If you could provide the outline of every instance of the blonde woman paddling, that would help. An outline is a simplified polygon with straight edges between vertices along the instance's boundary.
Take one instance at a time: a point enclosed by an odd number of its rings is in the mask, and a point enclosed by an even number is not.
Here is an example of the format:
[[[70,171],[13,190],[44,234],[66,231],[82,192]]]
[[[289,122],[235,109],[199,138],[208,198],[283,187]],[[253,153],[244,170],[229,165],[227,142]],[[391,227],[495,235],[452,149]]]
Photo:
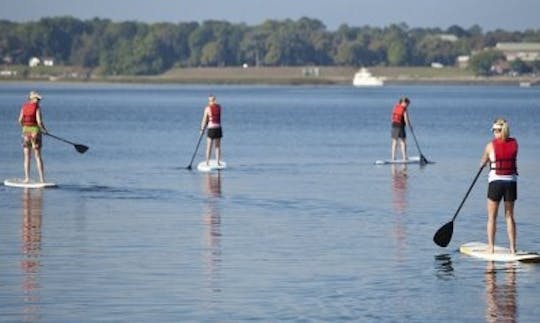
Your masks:
[[[481,159],[481,165],[488,163],[490,169],[488,177],[487,208],[487,230],[488,252],[494,253],[496,226],[496,219],[498,212],[500,201],[504,198],[504,211],[510,248],[511,253],[515,254],[516,250],[516,227],[514,219],[514,204],[517,197],[517,164],[518,144],[516,139],[510,137],[510,131],[509,126],[506,120],[502,118],[498,118],[493,123],[492,128],[494,139],[486,145],[484,152]]]
[[[223,135],[221,124],[221,107],[216,101],[216,96],[210,95],[208,99],[208,105],[205,107],[201,124],[200,131],[202,132],[207,127],[207,139],[206,160],[206,164],[208,167],[211,154],[212,146],[214,146],[215,150],[215,154],[217,165],[220,166],[221,164],[221,139]]]
[[[22,128],[23,147],[24,157],[24,182],[27,183],[30,181],[30,149],[33,149],[40,181],[45,183],[44,174],[44,168],[41,154],[42,136],[42,132],[47,132],[43,122],[39,103],[42,98],[37,91],[31,91],[28,96],[28,101],[22,105],[19,116],[18,121]]]

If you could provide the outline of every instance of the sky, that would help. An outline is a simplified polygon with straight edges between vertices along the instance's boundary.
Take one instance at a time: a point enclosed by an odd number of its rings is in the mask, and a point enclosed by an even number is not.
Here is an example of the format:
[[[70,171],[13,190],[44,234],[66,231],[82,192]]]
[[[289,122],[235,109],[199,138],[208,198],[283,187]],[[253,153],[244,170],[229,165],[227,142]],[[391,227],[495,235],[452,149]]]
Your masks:
[[[527,29],[540,29],[540,0],[267,0],[263,1],[259,0],[0,0],[0,19],[20,22],[35,21],[43,17],[70,16],[85,20],[97,17],[110,19],[114,21],[136,21],[149,23],[162,22],[202,22],[206,20],[224,20],[234,23],[244,23],[248,25],[257,25],[269,19],[276,20],[292,19],[296,20],[302,17],[318,19],[330,30],[335,30],[342,24],[359,27],[368,25],[374,27],[384,27],[396,23],[405,23],[410,27],[438,27],[445,29],[455,24],[466,29],[478,24],[484,32],[499,29],[510,31],[523,31]]]

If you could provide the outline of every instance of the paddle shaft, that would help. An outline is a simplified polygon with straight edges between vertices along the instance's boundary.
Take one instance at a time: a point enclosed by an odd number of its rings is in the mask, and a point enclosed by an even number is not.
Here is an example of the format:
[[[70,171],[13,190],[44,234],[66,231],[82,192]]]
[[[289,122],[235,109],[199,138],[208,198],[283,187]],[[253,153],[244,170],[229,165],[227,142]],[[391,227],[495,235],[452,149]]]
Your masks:
[[[418,143],[417,139],[413,130],[413,128],[410,119],[410,115],[409,117],[408,124],[416,146],[420,155],[421,161],[426,162],[427,164],[427,160],[422,153]]]
[[[74,143],[62,138],[58,137],[47,132],[44,133],[44,134],[51,137],[64,142],[67,143],[74,145],[78,145]]]
[[[466,193],[464,197],[454,215],[451,221],[452,222],[454,221],[465,202],[472,189],[484,168],[486,164],[483,164],[478,171],[474,179]]]
[[[204,133],[206,129],[206,126],[201,132],[199,137],[198,140],[196,147],[191,159],[189,166],[185,167],[188,169],[190,169],[192,168],[192,164],[196,155],[198,151],[198,149]]]

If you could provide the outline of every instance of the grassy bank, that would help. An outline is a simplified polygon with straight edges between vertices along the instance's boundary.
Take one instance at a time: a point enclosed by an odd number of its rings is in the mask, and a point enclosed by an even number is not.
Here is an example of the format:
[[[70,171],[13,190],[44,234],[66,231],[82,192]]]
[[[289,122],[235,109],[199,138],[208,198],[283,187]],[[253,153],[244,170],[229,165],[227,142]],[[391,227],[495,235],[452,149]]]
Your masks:
[[[121,82],[154,83],[212,84],[351,84],[354,75],[358,68],[354,67],[255,67],[181,68],[172,69],[160,75],[152,76],[100,76],[87,69],[60,66],[31,68],[25,66],[13,67],[0,66],[0,71],[16,71],[15,75],[6,75],[0,76],[0,80],[35,80],[68,81]],[[453,84],[518,84],[524,82],[540,84],[540,78],[499,76],[495,77],[476,77],[469,70],[452,67],[439,68],[419,67],[373,67],[368,69],[375,76],[384,78],[386,84],[410,84],[421,83],[430,84],[434,83]]]

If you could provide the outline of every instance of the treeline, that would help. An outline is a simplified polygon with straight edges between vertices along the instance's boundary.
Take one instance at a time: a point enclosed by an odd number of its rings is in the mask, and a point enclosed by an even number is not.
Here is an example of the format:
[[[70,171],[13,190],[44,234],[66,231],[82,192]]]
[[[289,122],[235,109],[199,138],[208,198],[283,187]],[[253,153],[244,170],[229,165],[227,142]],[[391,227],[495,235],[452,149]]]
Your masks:
[[[116,22],[106,19],[81,20],[71,17],[54,17],[32,22],[19,23],[4,20],[0,21],[0,58],[5,63],[26,65],[31,57],[50,57],[55,60],[55,64],[81,66],[94,69],[103,74],[142,75],[159,74],[173,67],[224,66],[237,66],[245,64],[252,66],[304,66],[308,65],[327,66],[426,66],[436,62],[446,65],[454,65],[457,57],[494,46],[498,42],[540,42],[540,30],[514,31],[497,30],[484,33],[478,25],[465,29],[456,25],[446,29],[434,28],[410,28],[405,24],[395,24],[382,28],[366,26],[360,27],[342,25],[335,31],[329,31],[323,23],[317,19],[303,18],[296,20],[269,20],[255,26],[212,20],[203,22],[159,23],[150,24],[132,21]]]

